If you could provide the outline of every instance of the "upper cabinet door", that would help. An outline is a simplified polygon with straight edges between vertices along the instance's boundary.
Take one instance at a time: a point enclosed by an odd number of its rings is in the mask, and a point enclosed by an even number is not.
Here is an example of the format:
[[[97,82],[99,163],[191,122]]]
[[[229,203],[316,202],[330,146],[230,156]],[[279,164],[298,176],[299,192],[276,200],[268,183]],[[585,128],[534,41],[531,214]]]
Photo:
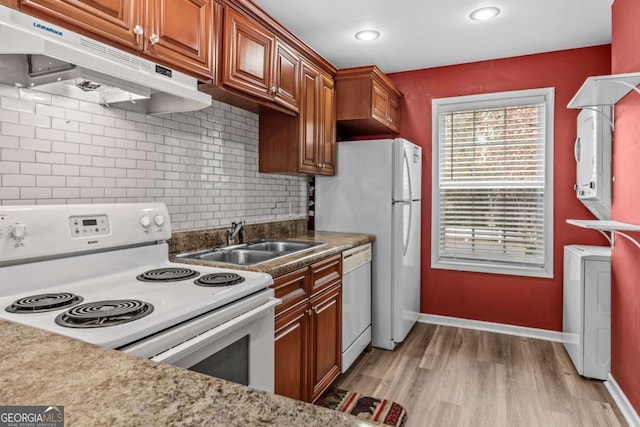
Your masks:
[[[335,103],[334,80],[323,74],[321,77],[320,100],[320,109],[319,107],[320,121],[318,143],[318,147],[320,163],[320,169],[319,173],[323,175],[335,175],[335,150],[336,132],[335,121],[336,110]]]
[[[317,80],[319,75],[318,71],[307,64],[303,63],[302,69],[301,96],[301,108],[299,116],[300,124],[299,159],[298,172],[313,174],[318,173],[320,164],[319,164],[317,152],[318,140],[318,101]]]
[[[371,117],[381,123],[386,125],[388,121],[389,95],[388,91],[376,82],[372,81]]]
[[[213,75],[213,55],[212,50],[214,45],[213,34],[213,9],[211,0],[147,0],[147,22],[145,26],[145,54],[168,65],[199,76],[205,80],[211,79]]]
[[[140,50],[143,44],[144,23],[142,19],[143,15],[142,11],[144,2],[139,0],[22,0],[22,11],[70,29],[92,34],[108,41],[116,42],[131,49]]]
[[[256,22],[248,18],[231,8],[226,6],[224,24],[224,63],[221,80],[223,85],[233,88],[264,99],[273,99],[271,88],[272,58],[275,41],[275,36]]]
[[[300,58],[289,48],[279,40],[276,42],[274,68],[274,83],[272,89],[275,96],[274,101],[296,112],[299,112],[298,103],[298,97],[300,77]]]
[[[391,95],[389,98],[388,106],[389,104],[388,113],[388,128],[395,132],[400,132],[400,99],[395,97]]]

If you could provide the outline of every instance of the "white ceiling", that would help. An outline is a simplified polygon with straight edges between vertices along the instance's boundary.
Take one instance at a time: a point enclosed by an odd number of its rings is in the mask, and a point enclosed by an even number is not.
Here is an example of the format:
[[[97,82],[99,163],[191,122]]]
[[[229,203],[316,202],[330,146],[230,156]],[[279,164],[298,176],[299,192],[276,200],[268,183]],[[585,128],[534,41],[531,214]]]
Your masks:
[[[254,2],[332,63],[339,68],[376,64],[386,73],[470,62],[611,43],[611,0],[348,0],[254,0]],[[473,21],[468,18],[470,11],[483,6],[498,6],[503,12],[492,20],[483,22]],[[378,40],[365,42],[354,39],[355,32],[366,28],[377,29],[382,35]]]

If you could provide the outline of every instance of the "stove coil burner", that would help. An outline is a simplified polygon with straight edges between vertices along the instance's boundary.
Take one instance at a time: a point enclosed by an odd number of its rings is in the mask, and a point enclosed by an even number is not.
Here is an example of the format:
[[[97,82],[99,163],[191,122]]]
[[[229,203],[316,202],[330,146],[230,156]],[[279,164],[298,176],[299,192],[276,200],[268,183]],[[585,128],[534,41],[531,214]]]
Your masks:
[[[105,301],[99,301],[83,304],[70,309],[56,317],[55,322],[60,326],[76,328],[94,328],[112,326],[134,321],[151,313],[154,309],[153,305],[137,300],[107,300]]]
[[[234,273],[215,273],[205,275],[195,280],[195,284],[200,286],[211,287],[221,287],[235,285],[241,283],[245,280],[242,276]]]
[[[187,268],[161,268],[148,271],[137,276],[137,279],[141,281],[154,282],[168,282],[186,280],[196,277],[201,273]]]
[[[70,293],[49,293],[47,294],[43,294],[28,296],[17,300],[5,308],[6,312],[26,314],[53,311],[72,306],[82,302],[83,298],[77,295]]]

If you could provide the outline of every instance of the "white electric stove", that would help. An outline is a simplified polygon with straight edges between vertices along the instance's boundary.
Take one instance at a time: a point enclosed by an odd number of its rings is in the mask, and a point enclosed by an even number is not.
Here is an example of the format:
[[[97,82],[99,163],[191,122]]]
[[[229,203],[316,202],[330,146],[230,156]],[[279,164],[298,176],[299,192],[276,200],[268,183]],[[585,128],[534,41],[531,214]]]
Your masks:
[[[0,318],[24,324],[98,345],[230,380],[268,391],[273,391],[273,329],[274,307],[278,303],[269,287],[273,282],[271,276],[261,273],[173,263],[169,261],[167,240],[172,235],[167,207],[159,203],[143,204],[20,206],[0,206]]]

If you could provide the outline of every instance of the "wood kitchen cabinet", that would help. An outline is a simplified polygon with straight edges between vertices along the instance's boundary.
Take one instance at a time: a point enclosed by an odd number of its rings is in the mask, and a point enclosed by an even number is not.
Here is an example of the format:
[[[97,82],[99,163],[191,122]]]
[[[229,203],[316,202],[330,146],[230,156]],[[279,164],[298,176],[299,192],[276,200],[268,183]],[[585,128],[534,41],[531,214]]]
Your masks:
[[[337,111],[337,123],[340,134],[353,135],[379,134],[386,133],[398,133],[400,129],[400,100],[402,96],[389,79],[375,66],[360,67],[340,70],[336,73]]]
[[[222,53],[223,66],[221,76],[221,84],[225,87],[237,90],[244,94],[272,102],[294,112],[298,112],[297,100],[298,96],[299,69],[300,59],[297,53],[290,48],[282,41],[276,38],[275,34],[255,20],[230,7],[226,7],[224,14],[224,45]]]
[[[298,117],[290,117],[274,111],[265,111],[260,114],[259,142],[259,171],[273,173],[328,175],[335,175],[335,140],[336,136],[335,119],[335,95],[333,78],[309,62],[303,61],[301,75],[299,113]]]
[[[4,5],[15,9],[19,9],[19,0],[0,0],[0,5]]]
[[[275,393],[300,400],[312,402],[319,397],[340,373],[341,361],[341,325],[342,313],[341,254],[318,262],[274,279],[274,295],[284,301],[276,310],[275,327]]]
[[[214,35],[215,9],[212,0],[122,0],[118,1],[98,0],[22,0],[22,11],[70,29],[87,34],[91,37],[145,56],[152,60],[207,81],[214,77]]]

